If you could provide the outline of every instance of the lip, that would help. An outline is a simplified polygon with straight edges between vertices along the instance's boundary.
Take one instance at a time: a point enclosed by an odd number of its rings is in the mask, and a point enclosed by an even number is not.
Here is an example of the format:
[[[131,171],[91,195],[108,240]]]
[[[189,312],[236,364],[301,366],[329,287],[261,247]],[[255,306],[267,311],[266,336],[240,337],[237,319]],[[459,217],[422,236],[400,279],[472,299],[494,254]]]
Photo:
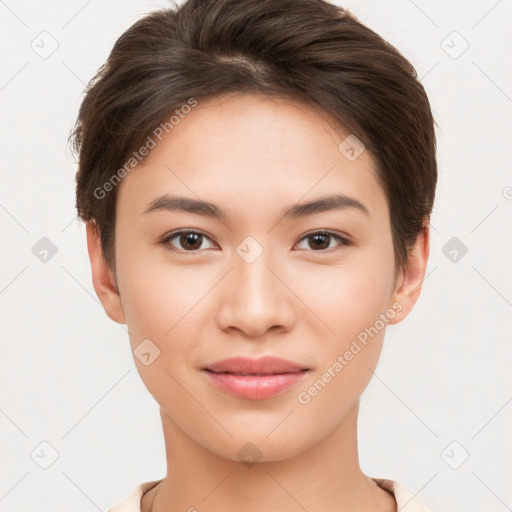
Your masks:
[[[309,373],[310,369],[299,364],[284,359],[268,356],[257,359],[242,357],[235,357],[219,361],[209,365],[202,370],[207,377],[209,381],[225,392],[238,397],[257,400],[270,398],[283,392],[299,382]]]

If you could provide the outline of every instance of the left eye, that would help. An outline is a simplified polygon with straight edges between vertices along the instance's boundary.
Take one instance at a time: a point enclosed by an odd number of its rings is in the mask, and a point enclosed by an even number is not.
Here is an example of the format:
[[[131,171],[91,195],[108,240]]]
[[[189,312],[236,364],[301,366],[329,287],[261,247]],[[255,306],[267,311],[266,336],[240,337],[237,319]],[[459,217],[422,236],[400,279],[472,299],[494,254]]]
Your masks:
[[[318,249],[313,252],[320,252],[327,249],[331,248],[330,242],[334,239],[340,241],[340,243],[336,245],[350,245],[349,240],[337,234],[331,232],[325,231],[309,233],[300,240],[306,240],[306,244],[309,240],[309,246]]]

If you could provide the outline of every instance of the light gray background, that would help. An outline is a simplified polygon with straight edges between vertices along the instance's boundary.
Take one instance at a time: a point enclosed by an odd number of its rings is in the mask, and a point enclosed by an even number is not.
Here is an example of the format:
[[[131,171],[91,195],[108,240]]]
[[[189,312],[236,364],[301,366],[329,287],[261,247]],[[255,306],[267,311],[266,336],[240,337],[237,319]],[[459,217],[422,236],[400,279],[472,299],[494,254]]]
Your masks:
[[[40,2],[1,0],[0,5],[0,43],[3,50],[0,68],[0,171],[0,222],[2,233],[0,288],[1,347],[0,373],[0,511],[105,511],[140,483],[165,476],[165,454],[158,407],[140,380],[130,351],[126,328],[108,320],[92,288],[84,225],[75,221],[74,174],[76,165],[66,144],[85,86],[122,32],[146,12],[169,5],[165,2],[77,0]],[[510,63],[512,4],[511,0],[445,1],[408,0],[348,1],[342,4],[396,46],[414,63],[429,95],[438,125],[440,177],[434,214],[430,261],[422,295],[413,313],[400,325],[390,327],[376,375],[362,398],[360,421],[360,449],[362,468],[368,475],[399,480],[435,512],[504,511],[512,508],[510,427],[512,422],[511,354],[512,300],[512,176],[511,172],[512,74]],[[45,261],[36,256],[42,237],[48,237],[58,250]],[[59,456],[46,470],[40,467],[52,461],[52,448]],[[461,258],[460,242],[468,248]]]

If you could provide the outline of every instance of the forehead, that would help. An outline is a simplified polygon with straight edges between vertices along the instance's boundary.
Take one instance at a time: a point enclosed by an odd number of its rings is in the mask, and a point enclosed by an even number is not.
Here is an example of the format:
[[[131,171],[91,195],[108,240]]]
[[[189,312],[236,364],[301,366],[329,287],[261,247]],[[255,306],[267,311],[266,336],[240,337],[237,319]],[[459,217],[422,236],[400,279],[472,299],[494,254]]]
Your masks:
[[[307,105],[286,99],[270,98],[252,94],[222,96],[201,101],[179,120],[140,164],[123,179],[118,192],[118,210],[123,209],[123,204],[130,205],[130,210],[141,215],[151,201],[164,193],[212,200],[242,215],[254,215],[255,211],[269,210],[269,204],[288,204],[335,192],[353,196],[367,203],[369,210],[385,207],[383,192],[376,178],[374,160],[366,150],[356,160],[349,160],[339,145],[351,134],[325,114]]]

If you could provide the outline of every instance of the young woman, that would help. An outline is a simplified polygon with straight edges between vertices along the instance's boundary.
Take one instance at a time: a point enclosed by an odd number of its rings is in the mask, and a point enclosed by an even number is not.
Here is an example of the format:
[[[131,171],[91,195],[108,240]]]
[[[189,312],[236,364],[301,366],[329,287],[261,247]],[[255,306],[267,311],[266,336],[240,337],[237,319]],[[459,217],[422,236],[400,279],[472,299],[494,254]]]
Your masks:
[[[77,210],[86,224],[93,285],[110,319],[127,325],[135,363],[145,385],[159,405],[167,455],[167,476],[140,484],[110,512],[245,511],[419,512],[428,510],[398,482],[365,475],[360,468],[357,447],[358,403],[378,362],[387,325],[401,321],[412,309],[420,292],[429,253],[429,224],[437,178],[434,125],[429,102],[411,64],[388,43],[341,8],[320,0],[188,0],[179,7],[153,12],[137,22],[118,39],[108,59],[91,82],[81,106],[72,141],[80,159],[77,175]]]

